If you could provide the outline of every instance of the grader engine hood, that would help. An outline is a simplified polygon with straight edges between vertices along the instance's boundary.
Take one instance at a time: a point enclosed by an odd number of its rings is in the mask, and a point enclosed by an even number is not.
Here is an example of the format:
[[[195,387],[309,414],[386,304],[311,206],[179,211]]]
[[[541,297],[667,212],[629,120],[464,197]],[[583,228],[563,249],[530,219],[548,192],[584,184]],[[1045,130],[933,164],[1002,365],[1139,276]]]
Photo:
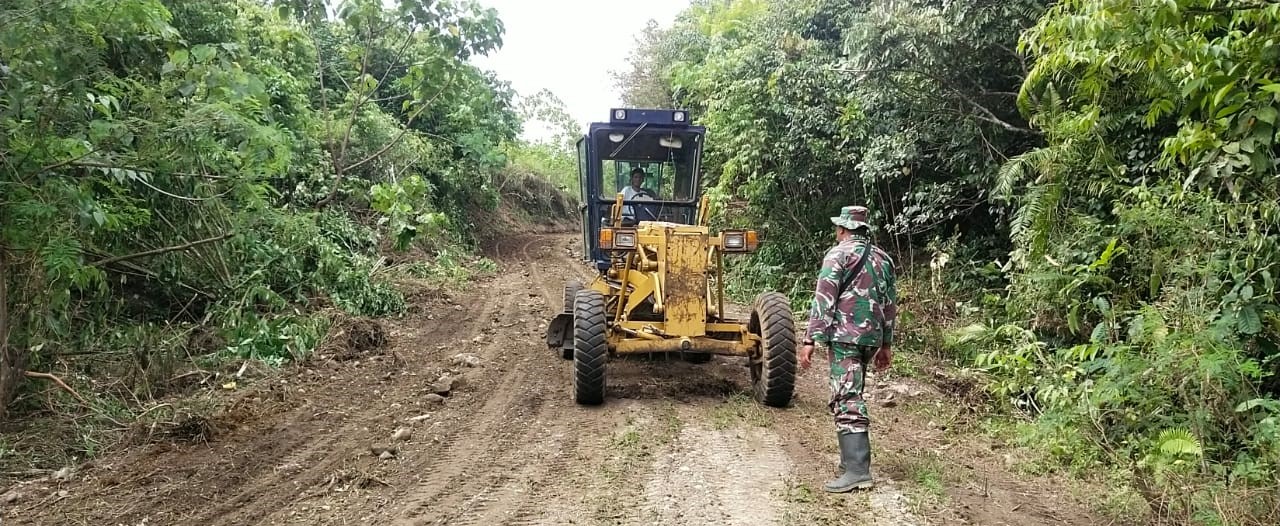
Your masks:
[[[741,332],[717,326],[726,321],[723,302],[723,254],[754,251],[757,242],[753,231],[728,231],[713,236],[705,224],[689,225],[665,222],[642,222],[634,228],[607,228],[602,230],[601,245],[612,250],[611,262],[600,292],[624,298],[614,312],[621,330],[645,339],[698,338],[717,332]]]
[[[664,230],[660,235],[665,242],[658,245],[658,279],[661,284],[662,304],[664,306],[667,332],[684,336],[704,336],[707,317],[707,294],[708,236],[706,230],[698,227],[654,226],[644,230],[659,229]]]

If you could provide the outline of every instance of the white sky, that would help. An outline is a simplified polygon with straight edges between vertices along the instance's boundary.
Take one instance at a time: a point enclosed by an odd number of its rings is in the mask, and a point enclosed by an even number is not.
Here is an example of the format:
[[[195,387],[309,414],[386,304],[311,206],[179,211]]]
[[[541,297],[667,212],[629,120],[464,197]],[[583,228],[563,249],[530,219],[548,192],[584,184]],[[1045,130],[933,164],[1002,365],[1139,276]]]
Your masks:
[[[546,87],[563,101],[568,111],[584,128],[588,122],[608,120],[610,107],[620,106],[620,98],[613,86],[610,70],[622,70],[638,35],[650,19],[656,20],[661,27],[669,27],[678,13],[689,4],[689,0],[478,0],[479,4],[497,9],[505,28],[502,48],[486,57],[473,57],[472,62],[481,68],[495,71],[499,78],[511,82],[513,88],[522,96],[530,96]],[[547,131],[533,122],[525,125],[525,137],[533,139],[545,137]]]

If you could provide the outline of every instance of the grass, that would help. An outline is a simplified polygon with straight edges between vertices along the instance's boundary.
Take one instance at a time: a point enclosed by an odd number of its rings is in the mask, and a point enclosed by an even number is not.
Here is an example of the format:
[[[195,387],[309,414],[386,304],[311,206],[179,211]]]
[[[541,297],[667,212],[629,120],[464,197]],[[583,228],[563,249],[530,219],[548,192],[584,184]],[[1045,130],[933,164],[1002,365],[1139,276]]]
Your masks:
[[[810,504],[816,502],[818,496],[817,491],[812,488],[805,482],[788,481],[786,485],[786,490],[785,501],[790,503],[805,504]]]
[[[914,513],[921,514],[927,509],[946,505],[949,499],[945,490],[950,477],[944,459],[936,452],[929,450],[908,452],[905,451],[898,455],[895,463],[903,469],[912,484],[906,486],[906,495]]]
[[[663,425],[662,433],[656,437],[660,444],[664,445],[670,443],[678,434],[683,426],[683,424],[675,410],[674,406],[668,401],[659,417]]]
[[[654,455],[678,436],[683,425],[672,403],[668,402],[640,420],[629,414],[623,424],[609,439],[608,445],[613,454],[611,460],[601,467],[600,473],[608,484],[617,487],[618,491],[608,494],[602,493],[593,498],[591,505],[594,510],[592,517],[594,524],[614,524],[623,513],[641,495],[635,495],[642,489],[633,483],[636,476],[645,472]]]
[[[870,493],[865,491],[837,494],[825,492],[821,487],[812,486],[806,482],[788,479],[781,490],[775,490],[779,501],[786,503],[780,514],[780,523],[789,526],[811,526],[815,525],[834,526],[867,522],[873,512]]]
[[[894,353],[892,363],[888,378],[895,376],[913,378],[920,378],[924,367],[925,359],[920,354],[913,352],[903,352],[899,351]]]
[[[937,466],[931,465],[918,465],[912,475],[914,482],[934,497],[940,499],[945,498],[942,472]]]
[[[1129,486],[1126,476],[1118,470],[1115,470],[1103,477],[1102,486],[1107,491],[1099,491],[1098,485],[1074,480],[1067,487],[1074,499],[1084,503],[1095,512],[1112,519],[1121,524],[1139,524],[1149,521],[1149,508],[1145,499]]]
[[[718,430],[722,430],[741,425],[753,427],[771,427],[773,423],[773,417],[766,409],[752,399],[749,395],[740,392],[731,396],[722,403],[713,408],[709,416],[713,427]]]
[[[641,446],[642,437],[639,430],[632,428],[619,435],[615,436],[612,442],[611,446],[615,449],[630,453]]]

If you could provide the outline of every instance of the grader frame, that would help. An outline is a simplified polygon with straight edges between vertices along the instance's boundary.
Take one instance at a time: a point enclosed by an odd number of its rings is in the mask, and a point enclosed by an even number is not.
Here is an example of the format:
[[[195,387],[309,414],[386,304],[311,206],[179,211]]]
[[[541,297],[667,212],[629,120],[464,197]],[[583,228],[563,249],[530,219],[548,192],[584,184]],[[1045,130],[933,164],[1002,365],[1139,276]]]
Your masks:
[[[749,230],[711,231],[708,198],[700,195],[696,179],[703,129],[688,125],[681,110],[613,109],[610,124],[595,123],[579,143],[580,173],[583,195],[584,259],[594,263],[595,277],[586,284],[566,284],[563,309],[548,326],[547,344],[565,359],[573,360],[575,401],[588,406],[604,402],[606,363],[611,356],[644,354],[675,353],[694,363],[707,362],[713,354],[746,358],[756,401],[776,407],[788,405],[794,389],[796,336],[788,299],[774,291],[758,295],[746,320],[735,319],[726,313],[724,256],[753,252],[759,246],[756,232]],[[671,169],[676,176],[670,187],[685,189],[683,198],[625,199],[621,189],[606,198],[605,163],[664,163],[663,156],[675,158],[672,149],[683,149],[684,143],[693,143],[682,153],[682,164]],[[621,134],[627,142],[615,148],[601,148],[618,142]],[[662,188],[668,182],[660,179],[655,182]],[[627,151],[627,143],[638,145]]]

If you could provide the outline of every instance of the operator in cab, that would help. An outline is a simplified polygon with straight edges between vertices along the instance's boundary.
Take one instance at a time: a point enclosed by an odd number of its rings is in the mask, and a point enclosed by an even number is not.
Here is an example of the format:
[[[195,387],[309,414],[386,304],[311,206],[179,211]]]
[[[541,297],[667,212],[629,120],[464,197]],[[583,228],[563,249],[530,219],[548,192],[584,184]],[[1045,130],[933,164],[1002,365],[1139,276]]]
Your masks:
[[[647,174],[642,168],[636,167],[630,173],[630,185],[622,188],[623,200],[644,199],[653,199],[653,192],[642,187]],[[625,222],[632,223],[635,221],[635,211],[631,205],[624,205],[623,210],[623,216]]]
[[[624,200],[629,200],[634,199],[640,196],[646,196],[652,198],[652,192],[642,187],[644,181],[647,175],[642,168],[636,167],[630,173],[630,185],[624,188],[622,192],[624,195]]]

